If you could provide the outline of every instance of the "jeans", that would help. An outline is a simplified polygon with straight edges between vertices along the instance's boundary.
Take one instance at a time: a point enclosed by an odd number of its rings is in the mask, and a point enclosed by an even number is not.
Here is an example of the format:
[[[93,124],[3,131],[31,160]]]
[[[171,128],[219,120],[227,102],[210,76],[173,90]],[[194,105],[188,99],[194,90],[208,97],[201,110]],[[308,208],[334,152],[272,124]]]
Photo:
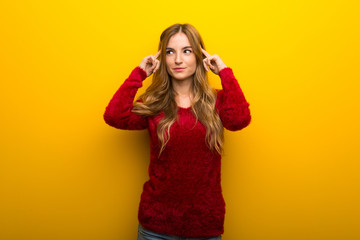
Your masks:
[[[215,237],[205,238],[185,238],[169,235],[162,234],[153,232],[143,228],[141,225],[142,224],[139,224],[138,229],[138,233],[137,240],[221,240],[221,235]]]

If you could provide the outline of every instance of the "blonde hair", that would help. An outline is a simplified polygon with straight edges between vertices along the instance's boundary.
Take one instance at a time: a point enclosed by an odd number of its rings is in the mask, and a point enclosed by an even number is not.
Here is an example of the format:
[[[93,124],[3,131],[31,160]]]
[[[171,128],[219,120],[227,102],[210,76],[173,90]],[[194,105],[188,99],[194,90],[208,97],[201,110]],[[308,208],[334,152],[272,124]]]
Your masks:
[[[139,101],[134,102],[134,106],[132,111],[140,115],[151,116],[164,112],[164,116],[157,125],[157,134],[161,144],[160,155],[170,138],[170,127],[177,119],[177,113],[178,107],[175,100],[176,93],[172,87],[171,78],[167,71],[165,59],[166,55],[166,48],[170,38],[178,32],[182,32],[187,36],[196,57],[196,69],[194,75],[194,79],[191,90],[194,97],[192,101],[191,109],[197,121],[200,121],[206,128],[206,142],[211,150],[216,150],[220,155],[222,152],[224,137],[224,131],[222,123],[218,114],[215,109],[216,96],[216,92],[209,84],[207,74],[203,66],[203,56],[201,48],[205,49],[201,36],[194,26],[187,24],[174,24],[163,31],[160,37],[160,42],[158,48],[161,52],[159,57],[160,63],[160,68],[154,73],[151,85],[147,88],[146,92],[139,97]]]

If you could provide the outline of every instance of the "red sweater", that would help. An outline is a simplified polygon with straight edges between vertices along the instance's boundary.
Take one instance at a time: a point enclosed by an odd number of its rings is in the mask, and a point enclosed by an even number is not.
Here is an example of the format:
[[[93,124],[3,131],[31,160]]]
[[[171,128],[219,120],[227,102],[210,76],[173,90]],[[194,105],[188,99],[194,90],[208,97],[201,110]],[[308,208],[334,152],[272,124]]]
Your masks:
[[[203,124],[198,121],[194,128],[195,118],[190,108],[178,108],[179,122],[175,121],[170,130],[170,139],[161,155],[159,156],[160,143],[157,136],[156,129],[159,120],[163,117],[163,113],[156,116],[144,117],[131,112],[135,95],[146,77],[146,72],[137,66],[117,91],[109,103],[104,114],[104,119],[107,124],[116,128],[130,130],[148,129],[150,137],[150,151],[149,180],[144,183],[138,214],[138,219],[144,228],[156,232],[165,234],[191,238],[210,237],[222,234],[224,230],[225,203],[222,195],[221,182],[221,155],[210,150],[206,144],[205,138],[206,130]],[[223,89],[217,92],[216,108],[220,116],[223,125],[226,129],[234,131],[239,130],[247,126],[251,119],[249,106],[235,77],[231,68],[224,68],[219,73]]]

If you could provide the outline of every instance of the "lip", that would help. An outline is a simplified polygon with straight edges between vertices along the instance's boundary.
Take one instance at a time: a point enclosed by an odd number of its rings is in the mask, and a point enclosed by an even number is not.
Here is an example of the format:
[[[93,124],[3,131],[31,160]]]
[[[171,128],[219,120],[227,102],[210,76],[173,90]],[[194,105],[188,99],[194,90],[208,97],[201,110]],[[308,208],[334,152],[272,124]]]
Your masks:
[[[180,72],[184,70],[186,68],[173,68],[174,71]]]

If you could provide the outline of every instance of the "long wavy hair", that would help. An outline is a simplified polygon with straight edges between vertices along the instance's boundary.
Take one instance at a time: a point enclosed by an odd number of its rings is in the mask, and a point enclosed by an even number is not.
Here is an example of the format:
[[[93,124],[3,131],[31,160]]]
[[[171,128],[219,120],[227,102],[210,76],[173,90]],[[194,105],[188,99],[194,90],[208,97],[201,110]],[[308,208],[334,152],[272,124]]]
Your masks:
[[[166,62],[166,48],[170,38],[177,33],[182,32],[187,36],[196,57],[196,69],[193,78],[193,82],[191,90],[193,95],[191,110],[196,118],[196,122],[199,121],[206,127],[206,143],[211,150],[215,150],[220,154],[222,153],[224,137],[224,129],[219,116],[215,108],[216,96],[216,92],[209,84],[207,74],[203,65],[203,60],[204,56],[200,48],[206,49],[199,33],[193,25],[189,24],[174,24],[163,31],[161,35],[158,50],[162,50],[159,57],[160,64],[160,68],[153,74],[152,83],[134,104],[132,111],[140,115],[149,116],[157,115],[163,111],[164,116],[157,125],[157,134],[161,144],[161,148],[159,154],[163,151],[170,138],[170,128],[173,123],[178,120],[177,115],[178,107],[175,100],[176,93],[172,86],[171,77],[167,71]]]

